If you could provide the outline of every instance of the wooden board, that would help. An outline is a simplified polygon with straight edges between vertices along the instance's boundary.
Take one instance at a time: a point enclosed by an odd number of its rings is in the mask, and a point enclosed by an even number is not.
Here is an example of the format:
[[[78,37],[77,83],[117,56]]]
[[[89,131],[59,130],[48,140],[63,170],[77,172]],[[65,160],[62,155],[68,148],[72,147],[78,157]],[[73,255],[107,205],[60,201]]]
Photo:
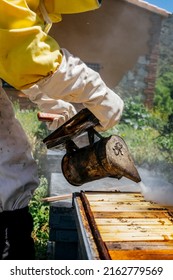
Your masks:
[[[159,260],[163,259],[168,260],[173,260],[173,207],[168,207],[145,200],[141,193],[97,192],[86,192],[85,195],[87,199],[98,230],[112,260],[125,259],[154,260],[152,259]]]

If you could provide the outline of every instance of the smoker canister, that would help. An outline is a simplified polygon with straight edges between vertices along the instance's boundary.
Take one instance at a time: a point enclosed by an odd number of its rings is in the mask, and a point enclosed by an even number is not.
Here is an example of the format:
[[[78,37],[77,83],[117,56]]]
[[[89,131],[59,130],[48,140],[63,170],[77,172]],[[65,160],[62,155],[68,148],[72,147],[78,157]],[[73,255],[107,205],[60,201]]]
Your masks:
[[[119,179],[124,176],[136,182],[140,182],[140,177],[132,159],[129,153],[127,146],[122,138],[118,136],[114,135],[104,138],[102,138],[98,141],[91,145],[74,150],[66,153],[62,160],[62,171],[64,176],[69,183],[73,185],[78,186],[91,181],[107,177],[113,177]]]

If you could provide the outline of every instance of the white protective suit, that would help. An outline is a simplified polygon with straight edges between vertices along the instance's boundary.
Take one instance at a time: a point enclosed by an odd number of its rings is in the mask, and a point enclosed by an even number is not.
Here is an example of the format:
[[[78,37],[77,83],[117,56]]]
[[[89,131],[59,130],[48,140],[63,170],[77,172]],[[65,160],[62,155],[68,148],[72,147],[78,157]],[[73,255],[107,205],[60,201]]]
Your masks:
[[[5,211],[19,209],[27,206],[33,194],[34,189],[38,186],[38,182],[37,167],[35,162],[32,156],[31,149],[24,131],[17,119],[15,117],[13,109],[12,104],[4,90],[2,88],[2,84],[0,80],[0,212]]]

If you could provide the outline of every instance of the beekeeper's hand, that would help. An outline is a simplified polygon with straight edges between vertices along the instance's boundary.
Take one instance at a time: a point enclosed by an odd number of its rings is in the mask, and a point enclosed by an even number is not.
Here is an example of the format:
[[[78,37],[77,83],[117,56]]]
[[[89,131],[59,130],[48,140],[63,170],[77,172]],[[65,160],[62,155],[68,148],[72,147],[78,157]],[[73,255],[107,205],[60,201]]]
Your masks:
[[[49,130],[55,130],[69,120],[74,114],[69,114],[66,109],[60,113],[52,113],[38,112],[37,116],[39,120],[45,122]]]
[[[49,130],[55,130],[71,118],[77,113],[75,108],[71,103],[64,101],[60,99],[53,99],[44,94],[40,91],[39,91],[37,87],[37,90],[34,90],[28,93],[28,91],[23,91],[33,103],[37,104],[37,105],[41,111],[42,112],[50,114],[53,114],[54,116],[51,121],[46,122],[47,126]]]
[[[53,116],[52,121],[46,122],[46,124],[49,130],[54,130],[61,126],[62,125],[75,115],[77,113],[74,107],[71,103],[58,99],[59,100],[51,100],[51,102],[49,98],[49,102],[46,101],[43,105],[42,103],[41,109],[44,113],[45,112],[49,114],[53,114]]]

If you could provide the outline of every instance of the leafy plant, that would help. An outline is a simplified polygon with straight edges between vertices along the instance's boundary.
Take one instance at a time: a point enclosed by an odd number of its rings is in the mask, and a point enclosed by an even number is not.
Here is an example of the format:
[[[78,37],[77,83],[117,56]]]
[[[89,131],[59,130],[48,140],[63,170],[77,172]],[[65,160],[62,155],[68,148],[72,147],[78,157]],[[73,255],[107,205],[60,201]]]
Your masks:
[[[32,235],[35,243],[36,251],[36,259],[46,259],[47,255],[46,255],[48,236],[49,238],[49,228],[48,224],[49,218],[49,205],[42,202],[41,199],[47,196],[48,190],[47,185],[47,181],[44,177],[40,177],[40,184],[38,188],[36,190],[31,201],[29,206],[30,212],[32,215],[34,223],[34,227]]]
[[[138,98],[134,98],[130,97],[124,101],[125,105],[124,110],[121,121],[122,123],[127,124],[131,126],[135,129],[143,129],[149,125],[151,115],[150,114],[146,107],[142,104]]]
[[[154,104],[155,108],[160,109],[158,110],[162,113],[162,117],[167,118],[167,116],[173,112],[173,72],[167,72],[157,79],[156,86],[155,96],[154,100]]]

